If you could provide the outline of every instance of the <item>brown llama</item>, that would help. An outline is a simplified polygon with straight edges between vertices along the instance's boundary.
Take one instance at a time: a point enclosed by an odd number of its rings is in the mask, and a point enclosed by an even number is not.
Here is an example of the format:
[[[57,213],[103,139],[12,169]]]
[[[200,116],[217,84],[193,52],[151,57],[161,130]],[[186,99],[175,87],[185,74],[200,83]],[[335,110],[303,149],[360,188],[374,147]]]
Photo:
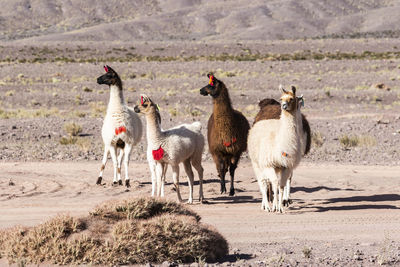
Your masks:
[[[274,99],[266,98],[259,102],[260,109],[255,118],[253,125],[257,122],[262,120],[279,119],[281,115],[281,107],[279,102]],[[301,114],[303,133],[304,141],[303,139],[304,147],[303,156],[309,153],[311,146],[311,131],[309,123],[304,114]],[[288,185],[286,189],[288,192],[284,195],[289,199],[284,199],[284,205],[287,206],[293,202],[289,197],[290,193],[290,186],[292,178],[292,174],[288,180]],[[273,199],[271,184],[268,184],[268,189],[267,193],[268,197],[268,200],[272,202],[272,197]]]
[[[229,196],[233,196],[235,194],[234,185],[234,175],[241,155],[247,148],[247,138],[250,126],[246,118],[240,112],[233,109],[227,88],[223,82],[215,78],[214,74],[210,73],[208,75],[209,81],[208,85],[200,89],[200,94],[205,96],[210,95],[213,99],[213,112],[208,121],[208,138],[209,150],[216,165],[216,168],[221,181],[221,194],[226,192],[225,181],[225,175],[229,168],[231,179]]]

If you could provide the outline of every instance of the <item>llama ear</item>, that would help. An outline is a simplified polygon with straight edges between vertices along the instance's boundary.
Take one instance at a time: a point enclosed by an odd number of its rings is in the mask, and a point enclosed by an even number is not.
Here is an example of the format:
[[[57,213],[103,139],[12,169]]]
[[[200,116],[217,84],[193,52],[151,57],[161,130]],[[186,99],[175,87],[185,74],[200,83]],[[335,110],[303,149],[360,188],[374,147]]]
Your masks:
[[[301,96],[297,97],[298,105],[299,103],[300,107],[304,107],[304,99],[302,94]]]
[[[115,73],[115,72],[109,65],[105,65],[105,69],[107,69],[106,73],[107,72],[111,72]]]
[[[145,104],[143,103],[147,101],[151,102],[150,98],[146,95],[145,94],[141,94],[140,97],[141,105]]]
[[[279,91],[280,89],[283,93],[287,93],[287,92],[283,87],[281,83],[279,86]]]
[[[105,65],[103,66],[106,73],[109,71],[108,67],[109,66]]]
[[[291,88],[293,94],[295,95],[296,93],[296,87],[292,85]]]

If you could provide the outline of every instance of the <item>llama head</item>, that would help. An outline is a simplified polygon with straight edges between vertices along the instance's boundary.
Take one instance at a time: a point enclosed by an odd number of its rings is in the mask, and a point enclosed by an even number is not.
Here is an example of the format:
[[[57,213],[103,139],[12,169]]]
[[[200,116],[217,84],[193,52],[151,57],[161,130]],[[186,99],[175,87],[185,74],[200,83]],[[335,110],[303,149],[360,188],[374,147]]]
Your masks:
[[[293,86],[291,86],[291,91],[286,91],[280,84],[280,90],[282,91],[282,95],[280,99],[281,101],[281,109],[290,113],[294,112],[297,110],[299,102],[298,98],[296,96],[296,88]]]
[[[97,83],[100,84],[105,84],[110,86],[113,85],[117,85],[121,90],[122,88],[122,83],[120,78],[118,75],[110,66],[106,65],[105,64],[104,69],[106,72],[106,73],[97,78]]]
[[[135,106],[133,110],[137,113],[149,114],[154,113],[159,113],[159,111],[158,107],[147,95],[143,94],[141,94],[140,99],[140,104]]]
[[[200,94],[204,96],[210,95],[215,98],[216,97],[219,95],[222,89],[223,83],[217,79],[216,78],[213,73],[206,74],[209,79],[208,85],[207,85],[200,89]]]

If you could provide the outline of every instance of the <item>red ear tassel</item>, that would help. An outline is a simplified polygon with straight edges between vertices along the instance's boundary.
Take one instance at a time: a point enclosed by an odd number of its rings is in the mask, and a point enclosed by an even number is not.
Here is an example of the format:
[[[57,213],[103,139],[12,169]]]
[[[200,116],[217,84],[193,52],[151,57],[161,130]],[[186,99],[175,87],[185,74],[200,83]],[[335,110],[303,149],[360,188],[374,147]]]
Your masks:
[[[107,66],[104,66],[104,69],[107,73],[109,71]]]
[[[210,76],[209,85],[214,86],[214,78],[212,75]]]
[[[141,96],[141,104],[142,106],[144,101],[143,100],[143,96]]]

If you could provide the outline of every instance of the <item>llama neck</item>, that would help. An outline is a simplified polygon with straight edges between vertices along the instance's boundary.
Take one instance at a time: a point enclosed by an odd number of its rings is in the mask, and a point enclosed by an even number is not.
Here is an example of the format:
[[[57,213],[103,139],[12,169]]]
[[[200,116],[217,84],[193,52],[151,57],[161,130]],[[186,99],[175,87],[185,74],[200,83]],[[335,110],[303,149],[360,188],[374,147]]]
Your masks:
[[[216,120],[220,118],[228,116],[232,118],[233,110],[230,99],[229,94],[226,88],[224,88],[217,97],[213,99],[213,109],[214,119]]]
[[[148,143],[158,143],[158,139],[159,141],[161,139],[163,134],[162,133],[160,125],[158,122],[158,119],[155,113],[154,112],[152,113],[146,114],[146,130]]]
[[[298,129],[297,122],[297,115],[295,111],[293,114],[282,110],[281,116],[280,119],[280,124],[278,136],[279,136],[279,145],[281,149],[281,152],[285,152],[290,154],[297,153],[296,148],[297,150],[299,139],[297,133],[297,127]]]
[[[125,104],[122,88],[119,87],[115,85],[111,85],[110,88],[110,98],[108,106],[108,110],[112,111],[121,109]]]

